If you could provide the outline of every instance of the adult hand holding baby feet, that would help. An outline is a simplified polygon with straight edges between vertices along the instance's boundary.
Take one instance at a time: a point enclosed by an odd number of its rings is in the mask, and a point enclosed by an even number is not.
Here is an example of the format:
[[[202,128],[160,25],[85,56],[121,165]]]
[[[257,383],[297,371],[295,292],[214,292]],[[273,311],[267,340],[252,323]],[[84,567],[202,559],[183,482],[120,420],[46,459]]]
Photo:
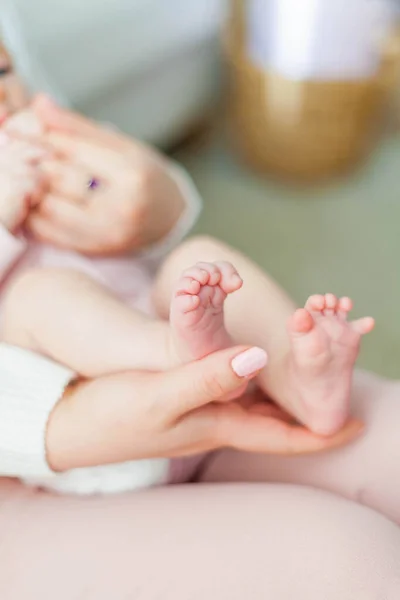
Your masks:
[[[347,297],[339,299],[332,294],[310,296],[304,309],[298,309],[289,320],[288,331],[291,343],[291,350],[287,357],[287,374],[302,420],[315,432],[322,435],[331,435],[343,426],[349,415],[352,378],[355,363],[358,355],[361,337],[371,331],[374,326],[374,320],[368,317],[353,321],[348,321],[348,315],[352,307],[352,301]]]
[[[184,278],[178,287],[171,309],[172,336],[177,357],[185,362],[199,358],[231,344],[243,343],[267,349],[271,364],[259,374],[258,383],[266,393],[291,414],[317,434],[329,435],[339,430],[348,418],[351,376],[361,336],[373,327],[371,320],[348,324],[345,319],[349,306],[328,295],[320,307],[310,302],[302,312],[297,312],[289,324],[289,335],[284,338],[279,330],[281,321],[273,315],[280,314],[280,298],[271,282],[251,262],[230,250],[203,243],[201,249],[196,249],[194,262],[200,258],[214,264],[215,273],[201,267],[195,277]],[[60,160],[47,160],[46,175],[50,190],[29,220],[31,231],[40,240],[91,254],[101,249],[101,254],[114,253],[155,241],[157,236],[142,237],[143,228],[137,210],[141,213],[144,205],[149,201],[145,212],[150,214],[155,190],[165,210],[169,210],[169,203],[165,201],[165,178],[154,174],[166,173],[166,168],[157,157],[142,154],[141,148],[133,145],[127,163],[125,153],[110,149],[116,145],[95,144],[73,132],[68,135],[52,134],[45,136],[47,143],[51,140],[54,153]],[[137,180],[134,162],[142,174],[151,172],[152,189],[138,195],[141,179]],[[53,107],[51,112],[76,125],[77,130],[87,129],[86,122]],[[104,180],[95,193],[87,190],[88,178],[99,172],[103,173]],[[227,331],[224,326],[222,307],[227,295],[233,296],[227,304]],[[226,263],[235,264],[247,284],[241,290],[241,281],[234,269]],[[176,272],[177,264],[174,257],[166,265],[176,262],[171,271]],[[157,223],[164,223],[162,211],[158,216]],[[192,262],[186,254],[183,267]],[[133,153],[144,159],[135,163]],[[169,272],[168,281],[177,280]],[[104,131],[105,138],[116,136]],[[20,134],[29,129],[25,123]],[[114,221],[117,213],[122,222]],[[183,245],[182,257],[187,251]],[[49,169],[50,162],[54,170]]]
[[[55,472],[113,462],[121,462],[152,457],[178,457],[228,447],[249,452],[288,455],[313,453],[339,447],[357,438],[362,431],[362,423],[353,420],[334,436],[327,438],[315,435],[303,427],[297,426],[256,393],[242,400],[226,403],[221,401],[242,387],[244,379],[251,380],[266,362],[265,353],[258,348],[234,347],[211,354],[206,357],[163,372],[130,372],[107,376],[91,381],[85,380],[70,388],[52,413],[47,432],[47,450],[50,463]],[[110,412],[110,397],[113,401]]]
[[[267,397],[274,401],[297,420],[317,434],[326,436],[338,432],[346,422],[349,416],[351,378],[362,335],[372,330],[374,323],[372,319],[363,319],[352,323],[347,320],[352,304],[348,298],[338,299],[331,294],[311,297],[304,309],[296,310],[294,305],[283,295],[279,287],[255,264],[239,252],[220,242],[203,237],[186,242],[167,258],[159,274],[154,297],[159,314],[166,319],[171,311],[166,299],[184,292],[184,300],[174,299],[186,303],[192,302],[186,295],[196,295],[199,285],[197,280],[193,283],[184,279],[183,289],[173,287],[171,281],[176,281],[185,267],[198,259],[219,265],[229,263],[235,266],[243,282],[226,300],[224,307],[227,330],[234,344],[245,343],[265,349],[269,358],[268,366],[260,372],[257,382]],[[199,350],[183,339],[185,335],[180,334],[180,344],[186,348],[191,356]],[[204,338],[200,336],[196,322],[196,344],[204,344]],[[202,310],[198,299],[194,299],[194,306],[200,305],[196,310]],[[222,337],[224,344],[229,339],[226,332]],[[216,328],[221,339],[220,320]],[[286,328],[282,324],[292,315]],[[175,322],[173,310],[170,321]],[[187,314],[185,319],[194,318]],[[188,286],[194,285],[194,292]]]
[[[353,302],[347,297],[339,299],[332,294],[310,296],[304,309],[298,309],[289,320],[288,327],[291,349],[287,356],[286,377],[298,410],[295,414],[316,433],[322,435],[332,435],[342,428],[349,417],[352,377],[362,335],[369,333],[374,327],[374,319],[366,318],[349,323],[348,316]],[[170,321],[174,346],[180,360],[186,362],[203,357],[211,353],[232,345],[232,339],[225,327],[223,309],[226,298],[241,288],[244,283],[234,266],[227,261],[212,263],[199,263],[184,272],[177,285],[171,305]]]
[[[332,294],[310,296],[304,309],[297,310],[288,322],[288,330],[291,348],[287,356],[286,375],[287,383],[292,387],[291,394],[298,410],[295,414],[318,435],[332,435],[342,428],[349,417],[352,376],[362,336],[374,328],[374,320],[368,317],[349,323],[348,316],[353,302],[348,298],[338,299]],[[228,295],[233,294],[242,288],[243,282],[234,266],[230,262],[221,261],[213,263],[199,263],[184,272],[178,283],[171,302],[170,319],[174,348],[180,360],[186,362],[203,357],[211,353],[232,345],[232,339],[225,326],[223,308]]]

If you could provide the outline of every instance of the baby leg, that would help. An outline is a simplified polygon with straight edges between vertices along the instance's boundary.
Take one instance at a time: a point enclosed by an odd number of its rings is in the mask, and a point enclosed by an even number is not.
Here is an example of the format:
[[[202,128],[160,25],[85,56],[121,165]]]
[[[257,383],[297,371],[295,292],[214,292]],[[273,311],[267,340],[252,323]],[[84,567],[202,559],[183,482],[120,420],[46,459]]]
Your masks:
[[[167,322],[150,318],[126,306],[105,289],[83,274],[65,269],[40,269],[29,271],[12,283],[7,293],[4,305],[2,338],[5,342],[43,353],[75,370],[83,376],[92,377],[114,372],[133,369],[142,370],[163,370],[173,366],[174,357],[170,350],[170,330]]]
[[[369,373],[356,371],[354,381],[352,397],[352,407],[354,415],[366,424],[365,433],[349,446],[313,456],[284,457],[263,455],[253,455],[228,451],[217,454],[203,475],[202,482],[261,482],[295,484],[326,490],[374,509],[400,525],[400,452],[399,433],[400,411],[400,382],[391,382]]]
[[[164,370],[185,362],[197,359],[230,345],[231,341],[224,327],[223,304],[228,294],[237,290],[241,285],[241,279],[231,265],[222,263],[218,265],[203,264],[201,268],[194,268],[187,272],[178,280],[171,306],[171,325],[166,321],[153,319],[125,305],[93,280],[78,272],[64,269],[39,269],[28,272],[13,284],[6,297],[3,331],[3,341],[43,353],[75,370],[83,376],[91,377],[123,370]]]
[[[227,299],[225,310],[226,326],[234,342],[259,346],[268,351],[270,365],[260,374],[259,381],[262,388],[276,401],[317,433],[330,435],[339,429],[348,418],[351,378],[352,372],[362,334],[368,332],[373,326],[373,320],[362,320],[351,325],[346,323],[346,316],[351,304],[347,298],[340,302],[332,295],[311,298],[306,310],[298,311],[282,290],[259,268],[239,252],[209,238],[196,238],[184,244],[169,257],[160,272],[155,289],[155,302],[160,315],[165,319],[168,315],[173,282],[182,269],[198,261],[224,261],[234,264],[245,283],[240,290]]]

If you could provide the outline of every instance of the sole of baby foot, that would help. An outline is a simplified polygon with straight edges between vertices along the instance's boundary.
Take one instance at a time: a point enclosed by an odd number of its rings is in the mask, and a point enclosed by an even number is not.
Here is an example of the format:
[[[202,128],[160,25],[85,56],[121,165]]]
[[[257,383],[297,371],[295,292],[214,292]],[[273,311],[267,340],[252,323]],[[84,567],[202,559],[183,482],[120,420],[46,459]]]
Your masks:
[[[172,299],[170,311],[170,320],[173,348],[180,361],[186,362],[199,359],[211,353],[230,346],[232,342],[224,323],[224,304],[227,297],[241,288],[243,282],[233,265],[225,262],[211,263],[200,262],[186,270],[178,282]]]
[[[295,416],[315,433],[322,435],[331,435],[339,431],[349,417],[352,379],[355,364],[359,351],[362,336],[373,330],[374,320],[368,317],[351,322],[347,320],[353,302],[348,298],[339,299],[332,294],[311,296],[304,308],[296,311],[289,321],[288,330],[291,343],[291,351],[288,357],[287,375],[295,404]]]

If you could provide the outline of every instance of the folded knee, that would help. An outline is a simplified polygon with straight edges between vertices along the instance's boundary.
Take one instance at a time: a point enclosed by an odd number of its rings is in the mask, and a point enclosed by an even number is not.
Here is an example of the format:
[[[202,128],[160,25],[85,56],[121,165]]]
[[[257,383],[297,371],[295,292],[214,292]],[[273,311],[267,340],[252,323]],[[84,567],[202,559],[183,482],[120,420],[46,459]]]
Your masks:
[[[225,254],[230,249],[224,243],[210,236],[204,235],[197,235],[183,242],[176,252],[193,256],[193,262],[202,261],[212,261],[221,259],[221,255]]]
[[[161,270],[162,273],[168,273],[168,277],[172,274],[176,277],[177,273],[199,262],[212,262],[222,260],[232,260],[232,250],[227,246],[221,242],[211,237],[202,235],[190,238],[178,246],[167,258]]]
[[[45,268],[35,268],[27,271],[12,280],[8,286],[5,293],[3,308],[3,321],[5,325],[17,319],[23,321],[28,313],[36,306],[45,311],[47,306],[54,300],[55,292],[59,290],[63,282],[76,275],[65,269]],[[76,276],[80,276],[79,272]]]
[[[22,302],[30,302],[37,291],[48,288],[51,286],[53,287],[58,276],[58,270],[56,269],[34,268],[27,271],[12,280],[7,289],[5,294],[6,304],[18,304]]]

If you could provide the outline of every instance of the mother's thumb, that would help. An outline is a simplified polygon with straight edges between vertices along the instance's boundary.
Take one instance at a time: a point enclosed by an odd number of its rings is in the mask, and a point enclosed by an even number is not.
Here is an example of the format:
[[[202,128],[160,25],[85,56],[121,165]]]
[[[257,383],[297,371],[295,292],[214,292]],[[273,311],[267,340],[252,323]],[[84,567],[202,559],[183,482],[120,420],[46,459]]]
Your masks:
[[[214,353],[205,358],[182,366],[169,373],[170,386],[169,393],[175,404],[175,413],[184,414],[203,405],[222,399],[239,389],[245,382],[254,378],[267,364],[267,355],[265,351],[256,347],[236,347]]]

